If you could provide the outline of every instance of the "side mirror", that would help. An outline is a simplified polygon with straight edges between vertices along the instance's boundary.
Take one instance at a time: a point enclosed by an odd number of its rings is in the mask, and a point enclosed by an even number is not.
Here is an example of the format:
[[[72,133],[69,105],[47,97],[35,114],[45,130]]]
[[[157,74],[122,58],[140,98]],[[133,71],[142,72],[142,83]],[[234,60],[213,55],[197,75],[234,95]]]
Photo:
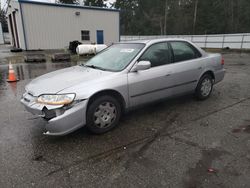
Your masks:
[[[150,68],[151,66],[151,65],[150,61],[140,61],[132,68],[131,72],[136,72],[142,70],[146,70]]]

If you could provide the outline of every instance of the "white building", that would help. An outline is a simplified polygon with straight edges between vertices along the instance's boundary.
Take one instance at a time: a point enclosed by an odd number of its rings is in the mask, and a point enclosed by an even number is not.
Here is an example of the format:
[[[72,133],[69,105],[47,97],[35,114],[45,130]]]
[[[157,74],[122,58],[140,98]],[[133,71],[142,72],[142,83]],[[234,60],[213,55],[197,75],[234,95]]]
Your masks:
[[[20,0],[18,1],[11,1],[8,8],[7,15],[9,29],[11,38],[11,42],[14,47],[21,48],[25,50],[50,49],[60,49],[68,47],[70,41],[78,40],[83,43],[95,43],[108,45],[114,42],[118,42],[120,38],[120,14],[119,10],[75,5],[61,4],[38,2],[32,1]]]

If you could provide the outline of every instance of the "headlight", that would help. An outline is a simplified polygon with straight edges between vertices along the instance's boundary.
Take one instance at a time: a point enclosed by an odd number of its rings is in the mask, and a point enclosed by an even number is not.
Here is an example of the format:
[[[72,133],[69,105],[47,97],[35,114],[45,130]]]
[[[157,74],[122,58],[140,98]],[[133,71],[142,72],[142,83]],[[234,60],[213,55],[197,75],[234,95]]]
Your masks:
[[[52,105],[62,105],[71,104],[69,103],[73,102],[74,98],[75,98],[75,94],[54,94],[56,95],[50,94],[45,94],[40,96],[39,96],[37,100],[38,103]]]

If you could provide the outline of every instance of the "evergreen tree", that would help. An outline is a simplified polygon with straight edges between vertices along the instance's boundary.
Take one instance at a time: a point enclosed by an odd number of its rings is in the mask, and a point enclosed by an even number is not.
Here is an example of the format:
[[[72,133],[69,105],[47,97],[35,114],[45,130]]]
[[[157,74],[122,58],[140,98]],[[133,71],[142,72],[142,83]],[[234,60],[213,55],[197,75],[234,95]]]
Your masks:
[[[105,4],[107,0],[85,0],[84,3],[84,5],[89,6],[95,6],[102,7],[106,7],[106,4]]]
[[[250,0],[174,0],[117,0],[113,7],[121,9],[121,33],[127,35],[143,35],[186,34],[206,34],[225,33],[250,32]]]

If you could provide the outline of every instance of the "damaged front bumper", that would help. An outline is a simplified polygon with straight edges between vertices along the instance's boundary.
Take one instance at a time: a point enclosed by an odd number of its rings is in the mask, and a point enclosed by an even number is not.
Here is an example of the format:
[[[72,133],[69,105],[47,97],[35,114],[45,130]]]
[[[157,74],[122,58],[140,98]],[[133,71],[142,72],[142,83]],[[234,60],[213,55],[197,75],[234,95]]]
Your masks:
[[[58,136],[62,136],[70,133],[78,129],[86,124],[86,120],[87,100],[83,100],[74,102],[71,104],[66,106],[62,105],[47,105],[41,104],[36,102],[37,97],[35,97],[30,94],[26,92],[23,96],[21,100],[21,103],[25,106],[26,110],[33,114],[43,118],[46,120],[45,129],[46,130],[44,134],[47,135]]]

